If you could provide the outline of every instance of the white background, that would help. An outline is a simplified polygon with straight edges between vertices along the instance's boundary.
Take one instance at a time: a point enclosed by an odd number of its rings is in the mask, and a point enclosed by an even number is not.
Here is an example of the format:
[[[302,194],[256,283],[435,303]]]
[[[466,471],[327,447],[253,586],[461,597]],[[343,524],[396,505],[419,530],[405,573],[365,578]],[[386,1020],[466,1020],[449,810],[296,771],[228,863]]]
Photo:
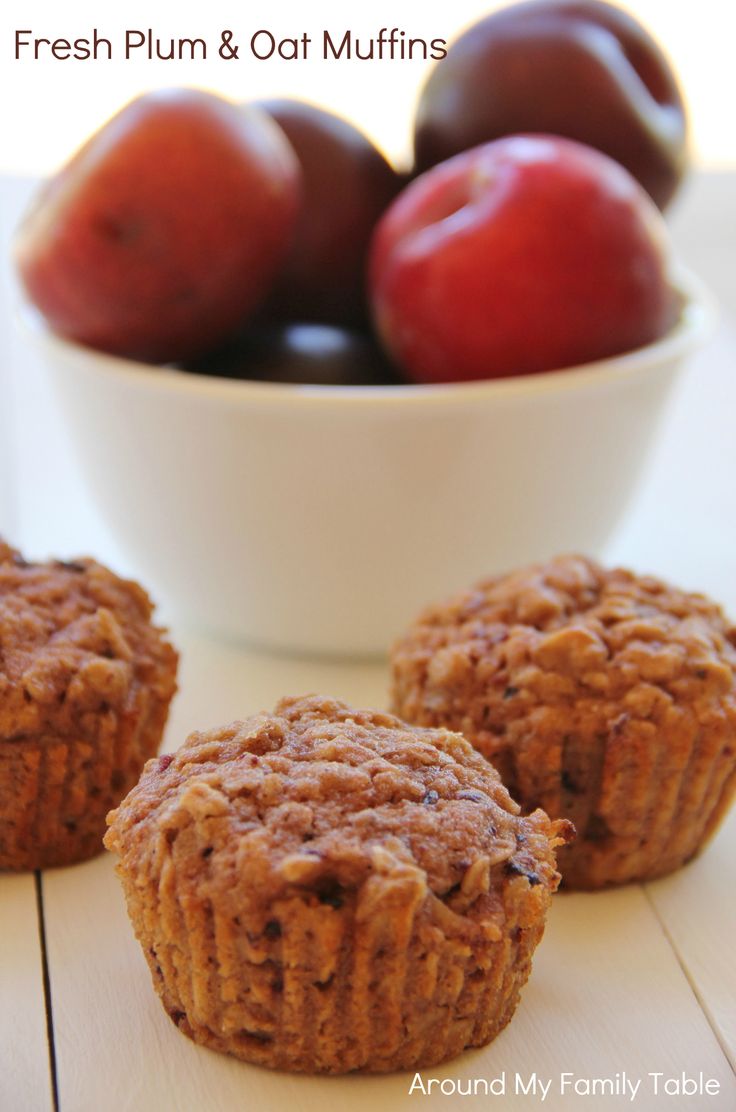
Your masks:
[[[71,150],[125,101],[143,89],[174,84],[202,85],[239,99],[267,95],[302,96],[355,119],[396,161],[407,159],[413,106],[427,66],[421,62],[323,62],[319,42],[323,28],[341,35],[347,27],[363,37],[375,36],[382,26],[398,26],[413,37],[453,39],[463,29],[496,6],[492,0],[379,0],[371,3],[349,3],[338,0],[264,0],[199,3],[167,0],[107,4],[85,0],[4,0],[0,72],[4,135],[0,155],[0,170],[47,172],[65,160]],[[686,93],[691,117],[694,153],[700,165],[736,165],[736,127],[732,126],[736,97],[736,68],[733,61],[736,11],[730,0],[638,0],[625,6],[647,26],[671,58]],[[97,61],[14,61],[14,30],[22,27],[47,38],[89,36],[94,26],[118,45],[126,28],[152,29],[162,38],[199,35],[215,46],[224,27],[232,30],[243,48],[253,33],[264,26],[278,36],[312,35],[314,56],[306,61],[253,61],[242,48],[240,61],[222,62],[213,48],[207,62]]]

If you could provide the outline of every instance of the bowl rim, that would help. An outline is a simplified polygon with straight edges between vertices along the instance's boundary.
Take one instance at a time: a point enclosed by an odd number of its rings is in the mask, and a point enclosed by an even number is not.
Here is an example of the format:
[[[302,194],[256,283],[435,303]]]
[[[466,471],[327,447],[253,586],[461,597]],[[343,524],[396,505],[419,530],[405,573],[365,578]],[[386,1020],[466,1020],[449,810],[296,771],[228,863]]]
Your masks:
[[[601,388],[619,380],[629,379],[684,356],[701,343],[713,330],[717,314],[715,299],[700,278],[680,264],[670,270],[670,283],[681,299],[681,311],[673,327],[663,336],[647,345],[610,357],[558,370],[481,380],[441,383],[408,383],[369,385],[296,384],[220,377],[163,366],[151,365],[94,349],[52,332],[37,309],[24,300],[18,313],[23,329],[39,347],[50,349],[64,361],[96,366],[96,371],[120,381],[127,380],[138,389],[158,394],[175,392],[210,401],[228,401],[232,403],[268,403],[281,405],[328,404],[343,406],[396,406],[464,403],[492,398],[517,398],[571,391],[584,387]]]

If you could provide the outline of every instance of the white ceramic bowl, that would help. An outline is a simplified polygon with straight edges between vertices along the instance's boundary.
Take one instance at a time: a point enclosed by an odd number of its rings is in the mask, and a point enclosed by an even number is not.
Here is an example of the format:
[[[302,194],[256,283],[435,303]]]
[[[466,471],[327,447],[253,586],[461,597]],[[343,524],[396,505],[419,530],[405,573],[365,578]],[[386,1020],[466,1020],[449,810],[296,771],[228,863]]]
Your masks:
[[[145,366],[92,351],[57,338],[36,323],[31,330],[43,350],[99,511],[146,575],[146,584],[175,614],[226,635],[279,649],[354,655],[381,653],[423,605],[488,574],[567,550],[598,552],[625,510],[655,434],[667,392],[684,357],[702,341],[711,317],[710,302],[697,282],[684,275],[676,280],[684,298],[681,319],[664,339],[631,353],[574,369],[495,381],[441,386],[357,387],[305,387],[219,379]]]

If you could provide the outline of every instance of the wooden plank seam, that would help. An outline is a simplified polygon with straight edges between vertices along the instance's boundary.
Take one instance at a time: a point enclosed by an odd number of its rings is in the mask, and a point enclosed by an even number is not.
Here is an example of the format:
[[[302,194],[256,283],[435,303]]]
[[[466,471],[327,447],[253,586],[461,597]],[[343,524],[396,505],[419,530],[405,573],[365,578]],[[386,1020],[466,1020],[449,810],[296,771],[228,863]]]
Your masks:
[[[39,938],[41,953],[44,1001],[51,1090],[52,1101],[54,1112],[59,1112],[57,1073],[50,977],[46,938],[43,899],[42,874],[37,870],[34,875]]]
[[[652,910],[690,988],[698,1005],[703,1013],[732,1071],[736,1077],[736,1064],[730,1048],[720,1029],[720,1027],[705,1000],[699,991],[694,977],[691,973],[682,954],[656,904],[651,895],[647,883],[640,885],[647,901]]]

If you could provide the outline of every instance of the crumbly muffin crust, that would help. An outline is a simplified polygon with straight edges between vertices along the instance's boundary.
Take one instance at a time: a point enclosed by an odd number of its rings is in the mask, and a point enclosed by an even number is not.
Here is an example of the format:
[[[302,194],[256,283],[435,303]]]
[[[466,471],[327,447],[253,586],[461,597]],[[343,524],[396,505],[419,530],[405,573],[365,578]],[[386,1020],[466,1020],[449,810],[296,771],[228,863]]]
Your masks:
[[[152,604],[141,586],[119,578],[91,559],[34,564],[0,541],[0,869],[34,869],[80,861],[101,851],[106,814],[136,781],[146,760],[157,751],[175,685],[177,653],[151,622]]]
[[[198,1042],[262,1065],[307,1072],[379,1071],[428,1065],[490,1040],[510,1020],[542,930],[551,893],[558,885],[553,848],[569,836],[569,823],[551,823],[541,811],[523,819],[492,768],[460,737],[443,730],[412,729],[391,715],[355,710],[335,700],[314,696],[280,701],[274,712],[190,737],[176,754],[149,762],[139,783],[110,817],[106,845],[117,854],[131,919],[165,1007],[180,1029]]]
[[[552,816],[566,815],[575,823],[579,838],[558,857],[566,887],[595,887],[654,877],[675,869],[696,854],[724,814],[736,787],[736,633],[718,606],[706,598],[622,569],[607,570],[584,556],[567,556],[502,577],[491,578],[444,604],[428,608],[393,649],[393,709],[409,721],[459,730],[495,765],[512,795],[527,809],[542,807]]]

